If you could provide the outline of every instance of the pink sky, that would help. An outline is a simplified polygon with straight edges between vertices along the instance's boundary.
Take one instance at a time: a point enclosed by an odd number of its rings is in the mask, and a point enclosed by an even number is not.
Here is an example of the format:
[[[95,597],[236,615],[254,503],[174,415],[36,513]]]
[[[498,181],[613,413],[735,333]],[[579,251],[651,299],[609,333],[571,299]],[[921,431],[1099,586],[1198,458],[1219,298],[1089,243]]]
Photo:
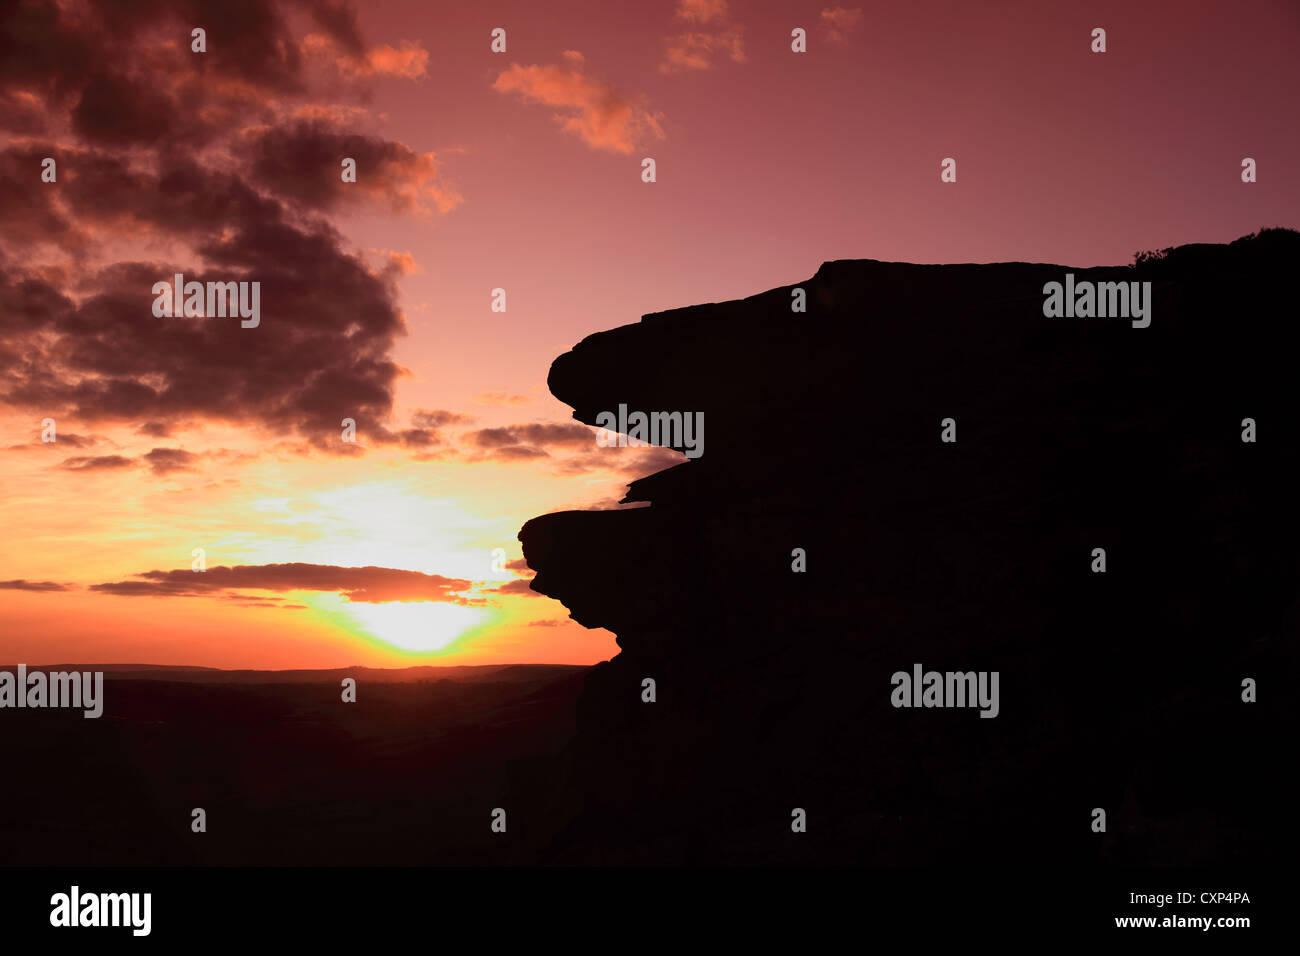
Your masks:
[[[661,452],[597,450],[544,388],[549,362],[584,336],[666,308],[736,298],[810,277],[826,259],[870,258],[924,262],[1049,261],[1081,266],[1130,262],[1135,250],[1232,239],[1265,226],[1300,224],[1295,96],[1300,87],[1300,10],[1294,3],[931,3],[850,6],[696,0],[634,4],[370,2],[359,7],[228,3],[220,20],[191,24],[189,14],[102,18],[95,3],[22,3],[9,11],[0,88],[0,169],[7,209],[0,211],[0,279],[9,301],[0,333],[0,480],[0,662],[125,661],[243,667],[602,660],[617,652],[611,634],[579,628],[556,601],[498,589],[527,570],[489,571],[493,548],[518,561],[517,528],[531,516],[562,508],[610,506],[628,480],[674,460]],[[356,602],[313,570],[302,588],[143,595],[120,583],[189,568],[193,547],[204,547],[210,567],[388,568],[472,583],[451,599]],[[149,313],[148,276],[174,264],[196,277],[263,276],[268,301],[298,278],[317,286],[318,300],[267,314],[259,330],[228,328],[172,339]],[[325,359],[342,354],[335,376],[306,388],[310,370],[281,374],[309,340]],[[339,445],[334,421],[355,406],[363,455]],[[36,283],[70,303],[62,312],[26,298]],[[357,184],[339,182],[338,155],[359,156]],[[166,398],[134,399],[132,382],[167,383]],[[60,156],[58,184],[39,181],[39,157]],[[190,26],[208,29],[208,53],[190,52]],[[957,183],[939,182],[942,158],[957,159]],[[1241,183],[1242,158],[1258,161],[1258,183]],[[60,442],[39,441],[45,417],[56,418]],[[1107,30],[1107,53],[1090,52],[1092,28]],[[346,331],[352,306],[366,321],[358,339]],[[807,53],[790,51],[793,28],[807,30]],[[506,289],[507,312],[490,311],[492,289]],[[641,182],[642,158],[655,158],[657,182]],[[495,27],[506,29],[506,53],[489,49]],[[150,178],[187,162],[187,177]]]

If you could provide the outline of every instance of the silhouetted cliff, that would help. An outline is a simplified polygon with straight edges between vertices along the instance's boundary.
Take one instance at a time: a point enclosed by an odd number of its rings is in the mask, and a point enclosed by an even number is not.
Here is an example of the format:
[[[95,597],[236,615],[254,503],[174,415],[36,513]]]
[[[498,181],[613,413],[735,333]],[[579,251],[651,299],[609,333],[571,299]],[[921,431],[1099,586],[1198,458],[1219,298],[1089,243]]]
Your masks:
[[[567,768],[557,774],[556,815],[573,814],[548,857],[555,862],[984,863],[1032,859],[1188,863],[1262,859],[1275,851],[1273,823],[1284,801],[1296,632],[1298,451],[1294,278],[1300,259],[1300,233],[1272,229],[1227,245],[1185,245],[1135,267],[1078,268],[1046,264],[920,265],[867,260],[826,262],[810,280],[736,301],[671,310],[587,338],[553,363],[548,384],[583,423],[615,410],[704,412],[704,455],[631,484],[626,500],[647,508],[545,515],[520,531],[535,590],[563,601],[580,624],[614,630],[622,653],[587,676]],[[976,709],[892,707],[891,674],[925,670],[1000,672],[999,715],[982,720]],[[1122,318],[1045,318],[1045,283],[1067,281],[1150,282],[1150,327]],[[1258,681],[1258,703],[1242,702],[1242,679]],[[791,832],[792,809],[806,809],[807,833]],[[1106,809],[1107,832],[1092,832],[1092,810]],[[657,681],[657,701],[642,702],[642,679]],[[791,312],[795,287],[806,291],[807,312]],[[792,571],[794,548],[806,550],[807,572]],[[956,442],[941,441],[942,420],[954,419]],[[1257,441],[1242,441],[1245,418],[1254,419]],[[1105,573],[1094,572],[1094,548],[1105,549]]]

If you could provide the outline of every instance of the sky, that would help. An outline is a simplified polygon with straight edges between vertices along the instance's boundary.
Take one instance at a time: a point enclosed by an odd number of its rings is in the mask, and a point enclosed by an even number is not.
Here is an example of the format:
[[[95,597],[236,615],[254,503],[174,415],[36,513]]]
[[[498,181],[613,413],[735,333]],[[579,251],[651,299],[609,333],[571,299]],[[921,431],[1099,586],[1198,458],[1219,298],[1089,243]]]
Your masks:
[[[648,0],[644,3],[256,2],[36,2],[0,9],[0,663],[133,663],[268,668],[601,661],[618,652],[610,632],[580,628],[559,603],[529,591],[516,533],[529,517],[563,509],[616,507],[627,482],[685,459],[662,448],[604,448],[544,386],[550,361],[587,335],[669,308],[737,298],[809,278],[826,259],[1127,264],[1138,250],[1233,239],[1266,226],[1300,226],[1298,5],[1290,2],[909,3],[847,6],[731,0]],[[258,325],[219,315],[155,315],[156,281],[259,282]],[[1243,158],[1256,160],[1257,182],[1242,183]],[[956,182],[940,181],[943,159],[956,160]],[[1094,28],[1105,29],[1106,52],[1092,51]],[[342,159],[355,159],[355,182],[344,182]]]

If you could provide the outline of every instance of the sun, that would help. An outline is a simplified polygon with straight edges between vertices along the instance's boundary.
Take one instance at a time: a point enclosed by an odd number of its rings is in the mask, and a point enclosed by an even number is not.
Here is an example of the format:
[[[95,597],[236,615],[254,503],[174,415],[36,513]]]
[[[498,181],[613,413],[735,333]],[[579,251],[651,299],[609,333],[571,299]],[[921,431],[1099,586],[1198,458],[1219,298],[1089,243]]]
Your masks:
[[[484,609],[439,602],[396,602],[384,603],[340,602],[339,606],[329,609],[348,625],[348,629],[398,649],[413,653],[430,653],[445,649],[465,633],[483,621],[487,613]]]

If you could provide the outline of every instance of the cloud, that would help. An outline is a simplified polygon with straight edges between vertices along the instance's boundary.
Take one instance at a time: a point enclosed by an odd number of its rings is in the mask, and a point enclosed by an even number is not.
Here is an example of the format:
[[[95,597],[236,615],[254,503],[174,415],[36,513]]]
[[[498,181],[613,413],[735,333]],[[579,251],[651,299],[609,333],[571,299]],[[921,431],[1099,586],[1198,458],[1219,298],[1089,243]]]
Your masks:
[[[384,76],[416,79],[426,75],[429,53],[418,44],[407,40],[398,48],[387,45],[380,45],[358,52],[345,50],[329,35],[312,33],[303,38],[303,50],[308,56],[330,64],[341,73],[352,78],[369,78]]]
[[[442,437],[434,430],[414,428],[399,430],[396,434],[401,444],[406,447],[423,449],[442,443]]]
[[[134,467],[135,461],[129,458],[118,455],[109,455],[107,456],[81,456],[68,458],[61,463],[61,467],[69,470],[80,471],[88,471],[111,470]]]
[[[471,446],[476,456],[473,460],[514,461],[550,457],[550,449],[583,448],[594,445],[596,431],[588,426],[576,423],[527,423],[479,429],[466,434],[461,438]]]
[[[290,603],[285,599],[277,596],[264,595],[250,601],[249,596],[236,592],[226,594],[220,595],[221,598],[239,606],[248,607],[265,607],[287,609],[309,609],[306,605]]]
[[[0,90],[0,128],[19,134],[37,134],[45,131],[47,124],[42,102],[35,94],[22,90]]]
[[[489,460],[506,461],[526,460],[549,457],[549,453],[544,450],[536,448],[519,446],[507,446],[497,448],[486,454],[478,456],[475,461]]]
[[[592,502],[580,501],[565,505],[557,510],[590,510],[594,511],[627,510],[651,507],[653,503],[646,501],[640,502],[626,503],[617,498],[609,497]]]
[[[412,425],[418,428],[434,429],[452,425],[470,423],[474,420],[473,416],[442,409],[432,410],[416,408],[412,413],[411,418]]]
[[[524,100],[558,108],[555,118],[565,131],[575,135],[592,148],[627,154],[652,139],[663,140],[662,115],[616,93],[612,87],[584,74],[584,57],[575,51],[565,51],[564,57],[569,65],[512,65],[498,76],[491,87],[498,92],[519,94]]]
[[[854,31],[863,18],[863,11],[859,8],[847,9],[841,7],[822,9],[820,16],[824,34],[829,42],[839,44],[846,43],[850,34]]]
[[[373,440],[380,444],[399,444],[408,448],[422,449],[444,444],[446,440],[442,430],[448,426],[474,422],[474,417],[447,410],[415,409],[411,416],[411,428],[390,431],[381,427],[374,429]],[[416,460],[434,460],[427,456],[419,456]],[[446,456],[440,454],[439,460]]]
[[[458,594],[471,586],[472,581],[406,570],[376,567],[348,567],[299,563],[265,565],[219,566],[198,573],[188,569],[165,571],[156,570],[134,575],[138,579],[92,585],[89,590],[125,596],[229,596],[243,590],[337,592],[351,602],[370,603],[426,601],[465,604],[475,601]]]
[[[542,596],[537,592],[532,590],[530,586],[532,578],[527,579],[520,579],[511,581],[490,590],[497,594],[535,597]]]
[[[528,404],[531,400],[525,395],[489,391],[480,393],[474,397],[473,401],[479,404],[497,406],[516,406]]]
[[[684,453],[666,447],[645,445],[647,446],[615,446],[607,448],[598,448],[587,454],[575,455],[556,463],[555,473],[563,475],[574,475],[609,471],[623,476],[640,477],[677,465],[687,460]]]
[[[676,15],[681,19],[692,21],[705,22],[724,19],[728,13],[728,5],[727,0],[678,0],[676,7]]]
[[[0,581],[0,590],[16,590],[40,592],[67,591],[68,587],[59,583],[47,581],[29,581],[20,579],[5,581]]]
[[[529,627],[554,627],[559,626],[564,622],[552,619],[542,619],[529,622]]]
[[[385,268],[401,276],[421,274],[425,271],[418,263],[413,255],[408,252],[398,252],[394,250],[371,250],[382,253],[386,261]]]
[[[384,44],[370,49],[364,57],[368,75],[383,75],[416,78],[424,75],[429,55],[427,51],[406,41],[399,49]]]
[[[41,448],[57,448],[61,445],[70,446],[77,449],[90,447],[98,443],[99,439],[89,436],[85,436],[73,433],[56,433],[54,442],[46,442],[42,440],[8,446],[8,450],[19,451],[26,451]]]
[[[727,56],[734,62],[740,63],[746,60],[742,27],[731,21],[726,0],[678,0],[675,17],[692,25],[691,29],[669,37],[666,41],[664,58],[659,65],[659,72],[668,73],[710,69],[716,56]]]
[[[471,440],[482,447],[498,447],[521,444],[558,447],[580,447],[594,444],[596,432],[589,426],[576,423],[529,423],[482,429],[470,433]]]
[[[156,172],[129,169],[119,158],[88,150],[58,191],[77,213],[79,228],[143,233],[189,245],[205,266],[173,261],[120,261],[73,279],[40,268],[0,265],[0,342],[0,404],[88,421],[145,421],[158,431],[178,421],[217,421],[269,432],[294,431],[338,452],[341,418],[384,422],[391,413],[394,384],[402,371],[389,357],[395,341],[406,332],[391,272],[374,272],[360,256],[344,250],[342,237],[326,222],[302,217],[283,202],[260,194],[234,173],[199,167],[189,159],[166,160]],[[238,320],[219,318],[158,318],[152,315],[152,285],[180,271],[187,279],[260,282],[262,321],[256,329],[242,329]],[[0,192],[18,185],[6,173],[19,146],[0,152]]]
[[[331,43],[361,59],[364,53],[351,6],[334,0],[312,3],[236,0],[223,4],[220,17],[199,16],[194,4],[153,2],[123,4],[106,2],[61,3],[52,0],[6,3],[0,13],[0,37],[4,39],[0,120],[9,130],[30,132],[35,100],[51,129],[66,124],[84,141],[105,145],[185,143],[191,150],[224,133],[232,123],[266,111],[275,98],[304,94],[303,50],[285,12],[307,16]],[[198,56],[190,50],[190,30],[200,18],[207,33],[207,52]]]
[[[737,28],[722,33],[714,34],[694,32],[684,33],[669,39],[664,59],[659,68],[661,72],[669,73],[691,70],[703,70],[711,68],[715,54],[724,53],[735,62],[744,62],[746,58],[741,32]]]
[[[148,464],[156,475],[165,475],[175,471],[192,470],[195,464],[199,460],[197,455],[179,448],[164,448],[160,447],[153,449],[141,458]]]
[[[321,119],[304,119],[268,127],[249,135],[253,180],[281,196],[313,209],[328,210],[358,199],[370,200],[399,213],[413,212],[426,217],[449,212],[464,201],[462,196],[443,181],[439,162],[434,152],[418,153],[403,144],[347,130]],[[345,157],[356,161],[356,182],[343,182],[341,162]]]
[[[364,452],[340,441],[341,419],[381,423],[391,420],[395,382],[406,372],[391,359],[397,339],[407,333],[394,284],[413,264],[399,253],[377,270],[322,216],[357,200],[424,217],[444,214],[463,200],[444,179],[438,155],[348,128],[367,112],[320,100],[311,91],[313,50],[353,64],[332,80],[332,92],[366,92],[352,81],[380,75],[419,76],[428,55],[412,45],[367,47],[360,35],[354,6],[342,0],[228,0],[220,17],[206,18],[207,53],[191,53],[189,36],[196,17],[191,3],[28,0],[0,5],[0,131],[48,138],[0,139],[0,338],[0,408],[131,424],[155,440],[200,422],[229,425],[343,455]],[[152,284],[180,272],[187,280],[260,283],[262,323],[253,330],[225,318],[161,319],[152,316]],[[58,188],[31,189],[32,172],[47,155],[58,163]],[[379,441],[420,446],[428,437],[371,429]],[[358,159],[358,182],[342,184],[339,163],[343,155]],[[128,466],[90,458],[64,463],[77,470]],[[140,258],[105,261],[129,242]],[[299,40],[305,20],[313,41]]]
[[[567,476],[605,472],[626,476],[639,477],[686,461],[683,452],[649,444],[603,447],[596,445],[598,429],[578,422],[533,422],[483,428],[463,432],[458,439],[467,462],[495,461],[508,463],[546,459],[552,463],[552,474]]]

